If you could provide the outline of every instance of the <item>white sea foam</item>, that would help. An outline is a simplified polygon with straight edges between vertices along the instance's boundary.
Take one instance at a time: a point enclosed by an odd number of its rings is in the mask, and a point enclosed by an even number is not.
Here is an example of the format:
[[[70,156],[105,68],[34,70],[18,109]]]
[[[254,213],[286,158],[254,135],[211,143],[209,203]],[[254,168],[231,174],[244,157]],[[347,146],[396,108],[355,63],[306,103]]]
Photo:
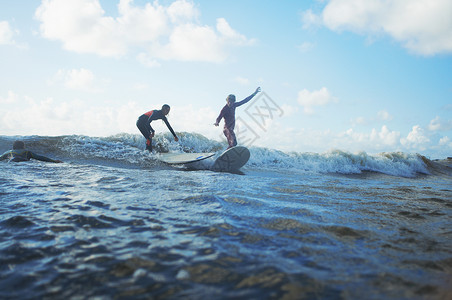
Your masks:
[[[374,155],[370,155],[364,152],[352,153],[339,150],[333,150],[323,153],[286,153],[269,149],[261,148],[251,148],[251,155],[250,164],[259,167],[268,167],[287,168],[324,173],[358,174],[366,171],[384,173],[389,175],[409,177],[415,176],[417,173],[430,174],[420,155],[399,152],[395,153],[382,153]]]
[[[246,167],[251,168],[290,169],[301,171],[324,173],[357,174],[364,172],[377,172],[395,176],[412,177],[418,174],[430,174],[429,168],[425,162],[427,159],[418,154],[405,153],[399,152],[371,154],[364,152],[352,153],[339,150],[331,150],[323,153],[299,152],[293,152],[287,153],[273,149],[254,147],[250,147],[251,157]],[[22,137],[31,148],[53,155],[63,160],[85,159],[90,161],[101,160],[117,164],[129,164],[141,166],[158,163],[156,154],[145,151],[145,138],[138,134],[123,134],[106,137],[93,137],[80,135],[57,137]],[[211,140],[198,133],[178,133],[179,142],[175,142],[171,133],[157,134],[153,141],[155,152],[215,152],[219,154],[225,150],[227,145],[221,142]],[[0,146],[5,149],[16,137],[0,137]],[[200,168],[208,168],[209,163],[199,164]]]

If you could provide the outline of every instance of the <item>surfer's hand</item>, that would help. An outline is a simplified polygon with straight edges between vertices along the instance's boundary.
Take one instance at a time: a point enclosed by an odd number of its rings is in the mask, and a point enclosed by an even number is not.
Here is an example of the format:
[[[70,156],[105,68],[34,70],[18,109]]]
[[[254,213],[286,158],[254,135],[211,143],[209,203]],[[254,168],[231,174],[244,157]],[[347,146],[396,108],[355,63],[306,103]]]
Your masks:
[[[258,87],[255,92],[255,94],[256,94],[262,90],[260,89],[262,88]]]
[[[215,122],[217,123],[213,123],[215,124],[213,125],[218,127],[219,125],[219,123]]]
[[[149,136],[149,138],[153,138],[155,134],[155,132],[151,132]]]
[[[178,137],[176,137],[174,138],[177,143],[179,141]]]

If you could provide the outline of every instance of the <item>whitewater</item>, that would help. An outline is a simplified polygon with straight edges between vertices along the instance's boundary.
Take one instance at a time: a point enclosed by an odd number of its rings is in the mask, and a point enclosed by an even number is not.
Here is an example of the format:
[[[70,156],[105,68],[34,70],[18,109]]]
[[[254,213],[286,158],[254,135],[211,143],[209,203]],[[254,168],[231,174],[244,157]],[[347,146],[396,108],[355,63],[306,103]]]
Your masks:
[[[0,136],[0,153],[10,150],[15,139],[24,140],[28,150],[65,162],[57,164],[34,161],[19,163],[0,162],[0,299],[338,299],[451,299],[452,292],[452,159],[431,160],[419,154],[398,152],[372,154],[333,150],[322,153],[288,152],[250,146],[250,161],[236,173],[214,172],[210,170],[214,160],[228,145],[194,133],[178,133],[179,143],[173,142],[171,134],[159,134],[154,139],[157,152],[216,152],[214,157],[197,163],[181,166],[170,166],[158,161],[158,154],[144,151],[144,139],[141,135],[121,134],[108,137],[72,136]]]

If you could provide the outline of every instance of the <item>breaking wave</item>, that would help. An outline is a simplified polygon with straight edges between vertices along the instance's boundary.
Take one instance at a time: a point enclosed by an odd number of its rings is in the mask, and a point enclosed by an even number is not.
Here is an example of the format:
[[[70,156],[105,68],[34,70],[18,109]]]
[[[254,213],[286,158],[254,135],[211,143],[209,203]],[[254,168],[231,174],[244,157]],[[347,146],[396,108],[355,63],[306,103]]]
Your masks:
[[[331,150],[323,153],[299,152],[284,152],[272,149],[257,147],[250,147],[251,157],[245,168],[269,169],[279,169],[323,173],[354,174],[360,174],[364,172],[375,172],[394,176],[413,177],[420,174],[452,176],[451,166],[430,160],[419,154],[396,152],[373,154],[368,154],[364,152],[354,153],[338,150]],[[94,137],[78,135],[51,137],[45,136],[0,136],[0,151],[6,151],[10,149],[14,140],[20,139],[25,141],[27,148],[38,153],[68,162],[101,164],[134,168],[153,167],[162,165],[157,158],[157,154],[152,154],[144,150],[145,140],[141,135],[123,133],[107,137]],[[227,147],[225,143],[209,139],[199,134],[193,133],[178,133],[179,142],[174,142],[170,133],[158,134],[154,139],[154,149],[158,152],[216,152],[218,156]]]

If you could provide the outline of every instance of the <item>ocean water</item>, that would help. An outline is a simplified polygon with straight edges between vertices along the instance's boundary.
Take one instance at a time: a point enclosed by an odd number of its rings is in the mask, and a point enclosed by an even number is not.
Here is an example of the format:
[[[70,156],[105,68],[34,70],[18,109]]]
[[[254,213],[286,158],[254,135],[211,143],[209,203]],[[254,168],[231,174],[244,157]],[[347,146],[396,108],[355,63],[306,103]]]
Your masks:
[[[209,171],[213,158],[191,166],[172,167],[159,162],[156,155],[143,151],[144,139],[138,135],[123,134],[104,138],[81,136],[46,137],[39,136],[21,137],[31,151],[65,161],[62,165],[35,161],[21,163],[0,162],[0,299],[373,299],[452,299],[452,160],[433,161],[415,153],[350,153],[338,150],[321,153],[286,153],[271,149],[251,147],[251,160],[237,173],[224,173]],[[181,133],[180,143],[170,142],[170,135],[159,135],[156,139],[158,151],[189,152],[221,152],[226,145],[195,134]],[[0,151],[8,151],[16,137],[0,136]]]

